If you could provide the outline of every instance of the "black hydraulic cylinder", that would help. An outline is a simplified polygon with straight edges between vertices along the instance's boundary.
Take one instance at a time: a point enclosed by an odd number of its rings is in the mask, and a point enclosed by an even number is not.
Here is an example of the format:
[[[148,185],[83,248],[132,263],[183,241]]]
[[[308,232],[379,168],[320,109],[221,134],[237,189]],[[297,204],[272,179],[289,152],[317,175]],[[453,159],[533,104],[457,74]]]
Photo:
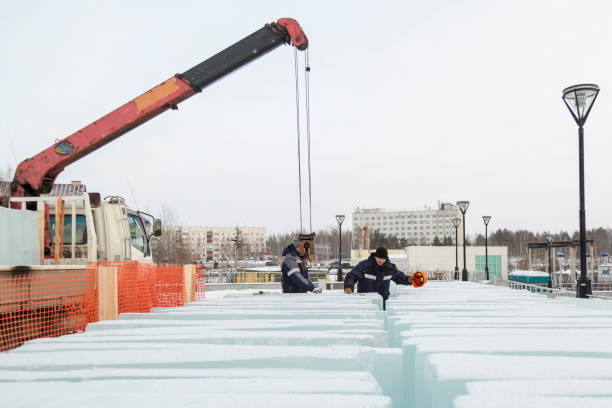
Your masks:
[[[285,42],[284,36],[273,32],[268,28],[264,27],[208,59],[188,70],[181,75],[193,87],[197,90],[201,90],[210,84],[253,60],[262,56]]]

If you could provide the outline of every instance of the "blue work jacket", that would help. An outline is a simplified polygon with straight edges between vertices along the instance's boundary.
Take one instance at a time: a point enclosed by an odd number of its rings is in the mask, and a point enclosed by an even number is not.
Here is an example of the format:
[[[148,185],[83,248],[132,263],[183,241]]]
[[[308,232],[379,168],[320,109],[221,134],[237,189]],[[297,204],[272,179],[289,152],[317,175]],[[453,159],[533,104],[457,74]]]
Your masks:
[[[357,264],[346,276],[344,282],[344,288],[350,288],[354,289],[354,285],[358,283],[358,293],[373,292],[377,292],[386,300],[389,296],[389,290],[390,280],[392,280],[397,284],[406,285],[410,284],[410,280],[408,276],[396,268],[395,264],[391,263],[387,257],[384,264],[380,266],[377,264],[372,253],[369,258]]]
[[[282,289],[283,293],[297,293],[311,291],[315,288],[314,284],[309,280],[308,268],[304,265],[304,260],[300,255],[293,244],[291,244],[283,250],[284,259],[281,267],[282,277]]]

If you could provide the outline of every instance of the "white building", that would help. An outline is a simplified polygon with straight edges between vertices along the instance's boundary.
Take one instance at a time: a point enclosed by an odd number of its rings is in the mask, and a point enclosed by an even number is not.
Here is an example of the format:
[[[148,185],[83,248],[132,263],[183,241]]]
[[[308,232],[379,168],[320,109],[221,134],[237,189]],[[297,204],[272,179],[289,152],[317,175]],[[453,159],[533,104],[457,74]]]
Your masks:
[[[410,275],[419,270],[427,273],[431,278],[447,280],[453,279],[456,263],[459,270],[460,278],[463,267],[463,249],[462,245],[457,245],[457,264],[456,260],[456,246],[414,246],[406,247],[402,252],[396,251],[390,252],[389,256],[390,262],[394,263],[398,269]],[[466,246],[466,266],[469,280],[485,280],[486,251],[484,246]],[[506,246],[488,246],[489,277],[492,281],[495,277],[506,281],[508,277],[508,251]],[[370,255],[362,253],[360,258],[351,260],[351,265],[355,265]],[[353,251],[356,255],[359,251]]]
[[[438,209],[428,208],[421,210],[387,210],[379,208],[373,209],[363,209],[357,208],[352,214],[353,240],[353,247],[358,249],[358,232],[360,227],[369,226],[371,232],[378,231],[388,235],[395,235],[400,239],[405,238],[407,243],[413,245],[417,244],[424,245],[431,244],[436,237],[442,242],[446,236],[450,238],[455,242],[455,229],[451,220],[456,217],[462,219],[462,214],[456,205],[448,203],[439,203]],[[457,229],[459,246],[463,244],[463,225],[461,223]]]
[[[452,246],[415,246],[406,248],[406,259],[405,263],[402,262],[406,272],[412,273],[418,270],[424,271],[431,275],[436,274],[442,274],[441,279],[452,279],[450,272],[454,273],[456,262],[456,249],[454,245]],[[506,246],[488,246],[488,254],[489,276],[491,280],[496,277],[506,281],[508,277],[508,251]],[[469,280],[485,280],[485,259],[486,255],[484,246],[466,246],[466,266]],[[460,244],[457,248],[457,263],[460,276],[463,268],[463,248]]]

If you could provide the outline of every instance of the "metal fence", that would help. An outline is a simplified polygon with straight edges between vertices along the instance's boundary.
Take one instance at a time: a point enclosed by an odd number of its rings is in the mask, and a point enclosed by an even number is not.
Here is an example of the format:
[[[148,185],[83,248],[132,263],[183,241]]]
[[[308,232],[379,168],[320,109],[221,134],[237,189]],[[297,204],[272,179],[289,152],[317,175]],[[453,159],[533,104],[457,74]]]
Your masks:
[[[280,271],[250,271],[230,269],[213,269],[211,270],[206,270],[204,274],[204,279],[205,283],[212,283],[216,284],[223,283],[280,283],[282,275]],[[322,279],[328,282],[334,278],[335,276],[331,279],[327,271],[311,271],[309,273],[310,280],[314,282]]]
[[[550,288],[541,285],[518,282],[509,280],[494,279],[493,284],[500,286],[506,286],[512,289],[519,290],[526,290],[535,293],[546,294],[550,296],[555,296],[576,297],[576,283],[563,284],[559,287]],[[589,298],[595,298],[599,299],[612,300],[612,290],[607,290],[609,283],[603,284],[592,284],[592,295],[589,295]]]

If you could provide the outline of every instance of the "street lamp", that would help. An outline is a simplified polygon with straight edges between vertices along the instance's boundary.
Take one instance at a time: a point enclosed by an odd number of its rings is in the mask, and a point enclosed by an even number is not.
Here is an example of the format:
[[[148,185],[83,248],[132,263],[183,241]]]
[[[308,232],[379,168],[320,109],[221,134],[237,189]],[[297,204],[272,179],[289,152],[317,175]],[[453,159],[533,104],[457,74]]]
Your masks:
[[[343,281],[342,268],[341,260],[342,252],[342,241],[341,243],[342,233],[341,226],[343,222],[345,219],[345,215],[336,215],[336,219],[339,225],[339,263],[337,275],[337,281],[339,282]]]
[[[457,205],[462,214],[463,230],[463,260],[462,281],[468,281],[468,275],[466,267],[466,259],[465,236],[465,214],[469,206],[469,201],[457,201]]]
[[[591,281],[587,278],[586,259],[586,233],[585,210],[584,175],[584,136],[583,127],[600,90],[598,86],[594,84],[580,84],[563,89],[563,100],[570,112],[579,127],[579,184],[580,206],[579,212],[580,224],[580,253],[581,273],[577,283],[576,296],[579,298],[585,298],[591,293]]]
[[[461,218],[456,217],[452,219],[452,223],[455,228],[456,232],[455,244],[456,248],[456,262],[455,271],[453,279],[455,280],[459,280],[458,258],[458,228],[461,222]]]
[[[488,257],[488,232],[487,227],[488,229],[488,224],[491,218],[491,216],[482,216],[485,226],[485,269],[486,279],[488,282],[489,278]]]

